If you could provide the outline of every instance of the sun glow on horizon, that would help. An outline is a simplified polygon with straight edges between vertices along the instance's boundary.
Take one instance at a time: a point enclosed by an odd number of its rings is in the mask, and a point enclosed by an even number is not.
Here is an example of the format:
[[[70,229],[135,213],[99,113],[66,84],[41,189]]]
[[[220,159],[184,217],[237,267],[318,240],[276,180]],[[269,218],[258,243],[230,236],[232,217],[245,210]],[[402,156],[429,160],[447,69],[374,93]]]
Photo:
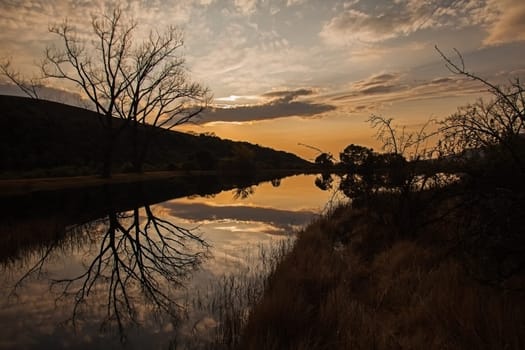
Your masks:
[[[480,96],[480,88],[467,79],[460,79],[450,73],[434,47],[436,43],[445,53],[454,56],[453,47],[459,48],[469,70],[496,84],[506,84],[511,78],[524,78],[525,24],[522,0],[495,1],[491,0],[437,1],[431,7],[424,1],[398,1],[376,0],[372,6],[366,1],[325,0],[275,1],[237,1],[205,0],[193,1],[159,0],[154,7],[137,0],[129,0],[124,9],[140,24],[139,35],[133,40],[140,41],[150,29],[162,31],[166,26],[173,25],[185,28],[183,53],[190,79],[208,87],[214,96],[201,119],[195,118],[195,125],[180,129],[215,134],[223,138],[250,142],[295,153],[307,159],[316,158],[311,149],[302,149],[297,143],[310,144],[335,154],[351,142],[373,147],[377,144],[368,126],[362,122],[373,113],[393,118],[401,124],[417,124],[435,114],[441,117]],[[85,14],[100,12],[100,3],[58,0],[50,2],[21,0],[14,2],[0,2],[0,9],[7,22],[0,24],[0,57],[10,57],[19,64],[15,68],[28,78],[35,72],[30,63],[37,61],[45,54],[45,46],[62,45],[48,30],[50,22],[60,21],[63,13],[79,30],[81,40],[90,32],[91,26]],[[63,82],[56,82],[52,93],[62,100],[80,105],[81,98],[68,96],[79,92]],[[0,81],[0,93],[8,93],[13,88]]]
[[[234,102],[236,102],[240,100],[259,100],[260,98],[259,96],[251,95],[229,95],[231,96],[214,98],[215,101]]]

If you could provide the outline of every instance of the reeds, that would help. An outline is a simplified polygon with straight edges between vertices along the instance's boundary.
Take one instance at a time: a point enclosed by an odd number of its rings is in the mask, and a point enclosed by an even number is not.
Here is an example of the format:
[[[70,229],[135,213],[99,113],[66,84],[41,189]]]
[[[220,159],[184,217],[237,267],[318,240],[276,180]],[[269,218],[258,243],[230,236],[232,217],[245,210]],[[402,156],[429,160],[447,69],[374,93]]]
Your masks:
[[[214,280],[203,290],[193,290],[188,292],[186,303],[188,307],[188,318],[193,320],[183,332],[180,348],[187,349],[233,349],[237,347],[242,333],[252,309],[261,299],[268,283],[268,276],[274,272],[279,263],[290,250],[293,244],[293,238],[289,237],[258,246],[255,254],[249,254],[243,259],[247,262],[241,266],[233,273],[224,275]]]

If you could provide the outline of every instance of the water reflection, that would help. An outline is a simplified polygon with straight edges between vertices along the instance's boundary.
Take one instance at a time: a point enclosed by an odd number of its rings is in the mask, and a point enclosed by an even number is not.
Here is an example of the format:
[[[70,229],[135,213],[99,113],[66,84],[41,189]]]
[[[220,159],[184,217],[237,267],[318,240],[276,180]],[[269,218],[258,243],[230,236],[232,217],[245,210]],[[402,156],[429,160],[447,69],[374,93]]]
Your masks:
[[[0,223],[2,255],[0,259],[0,302],[0,325],[4,334],[0,339],[0,348],[63,348],[68,346],[91,348],[111,348],[118,345],[120,337],[127,337],[127,347],[166,348],[166,343],[176,338],[176,324],[186,311],[181,299],[182,289],[191,294],[202,281],[214,278],[228,269],[250,263],[242,260],[241,252],[253,244],[281,235],[307,223],[325,202],[323,193],[311,186],[312,177],[295,177],[288,180],[272,181],[257,187],[253,184],[221,186],[222,191],[214,184],[206,195],[198,184],[191,190],[181,190],[179,184],[151,185],[119,189],[107,188],[58,195],[50,200],[48,195],[38,194],[27,201],[12,201],[9,207],[2,208]],[[187,197],[192,191],[201,195]],[[202,179],[195,179],[195,184],[204,183]]]
[[[98,253],[88,261],[86,271],[73,277],[52,280],[53,287],[62,287],[62,296],[71,296],[74,300],[71,320],[74,324],[79,312],[87,303],[90,295],[95,288],[99,291],[97,298],[106,301],[106,313],[102,323],[110,326],[115,325],[123,337],[125,327],[131,323],[137,323],[137,316],[141,308],[148,306],[150,311],[167,314],[174,318],[178,317],[180,309],[173,300],[170,289],[180,287],[188,274],[198,266],[206,255],[208,244],[190,229],[180,226],[156,216],[148,204],[142,208],[135,208],[131,212],[121,213],[112,212],[108,214],[107,230],[98,240]],[[100,294],[101,289],[105,295]]]
[[[11,293],[15,296],[27,281],[47,275],[46,265],[58,256],[63,254],[68,242],[78,238],[76,246],[81,246],[80,250],[84,256],[82,263],[85,268],[78,273],[72,273],[61,278],[49,277],[50,289],[55,296],[56,301],[72,302],[71,316],[64,321],[77,327],[77,320],[85,319],[85,311],[92,308],[105,310],[100,319],[101,328],[107,329],[117,329],[122,341],[126,336],[126,330],[130,325],[139,324],[141,315],[145,308],[152,315],[164,315],[176,320],[181,315],[181,308],[175,301],[173,290],[182,287],[189,274],[196,269],[207,255],[209,245],[191,228],[184,227],[157,215],[149,204],[125,212],[109,211],[105,218],[74,227],[68,231],[68,239],[59,239],[51,241],[32,265],[15,283]]]
[[[322,173],[316,177],[315,182],[316,187],[324,191],[330,190],[333,188],[333,184],[334,180],[331,173]]]
[[[245,199],[254,194],[255,192],[255,187],[253,186],[249,186],[245,187],[239,188],[233,190],[234,195],[234,199]]]

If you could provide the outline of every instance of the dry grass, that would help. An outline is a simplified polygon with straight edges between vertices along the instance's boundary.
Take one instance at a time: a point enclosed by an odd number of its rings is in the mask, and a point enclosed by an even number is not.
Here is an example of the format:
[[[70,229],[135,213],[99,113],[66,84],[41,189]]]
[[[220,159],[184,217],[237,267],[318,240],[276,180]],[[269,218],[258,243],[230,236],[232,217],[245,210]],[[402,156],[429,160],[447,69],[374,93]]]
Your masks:
[[[415,238],[392,233],[395,229],[378,214],[366,209],[352,209],[347,206],[338,208],[327,216],[320,219],[301,233],[292,252],[285,258],[270,279],[264,297],[251,314],[240,344],[240,349],[487,349],[525,349],[525,302],[523,292],[483,284],[467,273],[453,243],[455,220],[444,220],[428,227]],[[514,286],[525,286],[523,276],[516,275],[513,282]]]
[[[293,238],[286,238],[264,245],[260,245],[255,255],[249,254],[243,258],[249,263],[237,271],[223,276],[211,282],[205,290],[196,290],[187,295],[186,302],[190,318],[198,316],[193,325],[189,324],[192,330],[182,330],[182,341],[178,349],[211,349],[215,350],[224,349],[233,349],[237,347],[242,333],[252,308],[259,302],[267,285],[267,277],[274,272],[278,264],[291,249]]]

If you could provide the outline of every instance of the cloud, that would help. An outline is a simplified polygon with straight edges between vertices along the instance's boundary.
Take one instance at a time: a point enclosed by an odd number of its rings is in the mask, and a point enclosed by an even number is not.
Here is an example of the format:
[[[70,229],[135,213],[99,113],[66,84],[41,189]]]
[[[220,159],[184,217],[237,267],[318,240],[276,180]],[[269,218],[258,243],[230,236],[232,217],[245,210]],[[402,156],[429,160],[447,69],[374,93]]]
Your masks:
[[[241,90],[243,94],[254,95],[269,90],[276,86],[296,86],[311,85],[312,59],[311,50],[300,47],[292,46],[284,36],[272,28],[256,28],[248,23],[246,18],[236,19],[227,23],[219,30],[215,30],[205,45],[195,39],[196,45],[190,44],[187,57],[187,61],[195,78],[207,85],[219,96],[237,94]]]
[[[270,208],[247,206],[212,206],[200,203],[193,203],[189,204],[181,203],[167,203],[162,206],[170,210],[170,214],[177,217],[181,217],[185,219],[197,221],[208,220],[212,218],[215,220],[233,220],[257,222],[264,222],[277,227],[288,228],[292,225],[303,225],[310,221],[314,215],[314,212],[308,211],[298,211],[282,210]]]
[[[320,37],[327,43],[335,45],[362,44],[372,44],[409,35],[423,29],[431,29],[447,27],[456,30],[468,27],[479,26],[489,32],[482,44],[489,45],[494,45],[525,40],[525,2],[521,0],[445,0],[441,1],[409,0],[398,0],[391,2],[380,2],[372,7],[366,7],[363,2],[357,1],[346,3],[335,16],[325,23],[320,33]]]
[[[300,90],[280,91],[273,91],[261,95],[261,99],[266,101],[260,104],[239,106],[226,108],[214,107],[204,112],[202,116],[202,122],[220,121],[233,122],[238,122],[259,120],[272,119],[284,117],[297,116],[306,117],[321,114],[335,109],[335,106],[327,104],[301,100],[301,101],[296,100],[302,96],[308,96],[314,94],[313,90],[307,89],[298,89]]]
[[[285,101],[289,102],[296,99],[297,97],[304,96],[312,95],[314,93],[313,90],[309,89],[299,89],[297,90],[293,90],[275,91],[269,92],[262,95],[262,97],[274,99],[275,98],[282,100],[280,101]]]
[[[236,8],[241,14],[246,15],[250,15],[254,13],[256,9],[257,1],[258,0],[234,0],[234,3]]]
[[[42,99],[85,108],[89,108],[90,104],[87,100],[83,99],[79,94],[62,89],[40,85],[36,87],[39,98]],[[16,86],[12,84],[8,83],[0,83],[0,95],[6,95],[28,97],[28,95],[23,92]]]
[[[398,90],[404,87],[398,83],[401,75],[398,73],[381,73],[383,74],[373,75],[366,79],[355,82],[352,87],[355,92],[362,95],[375,94],[386,93]]]
[[[392,2],[388,1],[380,2],[373,6],[366,7],[365,2],[351,2],[346,4],[338,14],[325,23],[320,33],[321,38],[328,44],[343,45],[360,43],[368,44],[382,42],[386,40],[409,35],[421,29],[443,27],[447,26],[457,29],[465,26],[478,24],[483,19],[478,16],[480,8],[483,8],[484,1],[474,0],[446,0],[431,2],[423,0],[398,0]]]
[[[463,77],[455,76],[441,77],[425,80],[415,80],[409,81],[407,76],[395,72],[393,73],[382,73],[373,75],[365,79],[354,82],[338,93],[331,95],[329,101],[339,106],[340,109],[351,113],[374,112],[386,105],[408,101],[414,101],[418,100],[476,95],[482,94],[486,89],[477,82]]]
[[[288,7],[296,5],[301,5],[305,3],[307,1],[305,0],[287,0],[286,6]]]
[[[91,16],[114,6],[115,2],[107,0],[95,0],[91,1],[75,0],[68,1],[64,0],[49,1],[45,0],[21,0],[19,1],[0,1],[0,57],[5,56],[17,57],[17,66],[22,70],[28,72],[34,71],[34,63],[40,61],[43,55],[45,47],[54,43],[60,45],[61,43],[57,36],[49,33],[48,29],[50,25],[60,23],[67,18],[69,23],[73,26],[79,35],[79,39],[89,39],[92,35]],[[139,23],[135,39],[147,35],[149,31],[156,28],[162,31],[165,25],[184,25],[190,22],[198,11],[205,11],[206,7],[217,0],[174,0],[152,1],[131,0],[121,3],[126,15],[134,18]],[[200,29],[195,25],[191,25],[192,33]],[[194,33],[198,35],[202,33]]]
[[[454,82],[455,80],[449,77],[437,77],[439,78],[434,78],[434,79],[430,81],[430,84],[436,85],[450,83]]]
[[[383,95],[399,91],[406,89],[406,84],[400,82],[401,74],[396,72],[392,72],[390,73],[380,73],[352,83],[345,93],[334,98],[334,100],[345,100],[352,98],[364,97],[374,95]],[[364,105],[359,108],[361,109],[365,109]]]
[[[492,0],[488,5],[498,9],[499,16],[492,23],[489,28],[489,35],[485,38],[484,43],[486,45],[494,45],[525,40],[525,2],[522,0]]]

